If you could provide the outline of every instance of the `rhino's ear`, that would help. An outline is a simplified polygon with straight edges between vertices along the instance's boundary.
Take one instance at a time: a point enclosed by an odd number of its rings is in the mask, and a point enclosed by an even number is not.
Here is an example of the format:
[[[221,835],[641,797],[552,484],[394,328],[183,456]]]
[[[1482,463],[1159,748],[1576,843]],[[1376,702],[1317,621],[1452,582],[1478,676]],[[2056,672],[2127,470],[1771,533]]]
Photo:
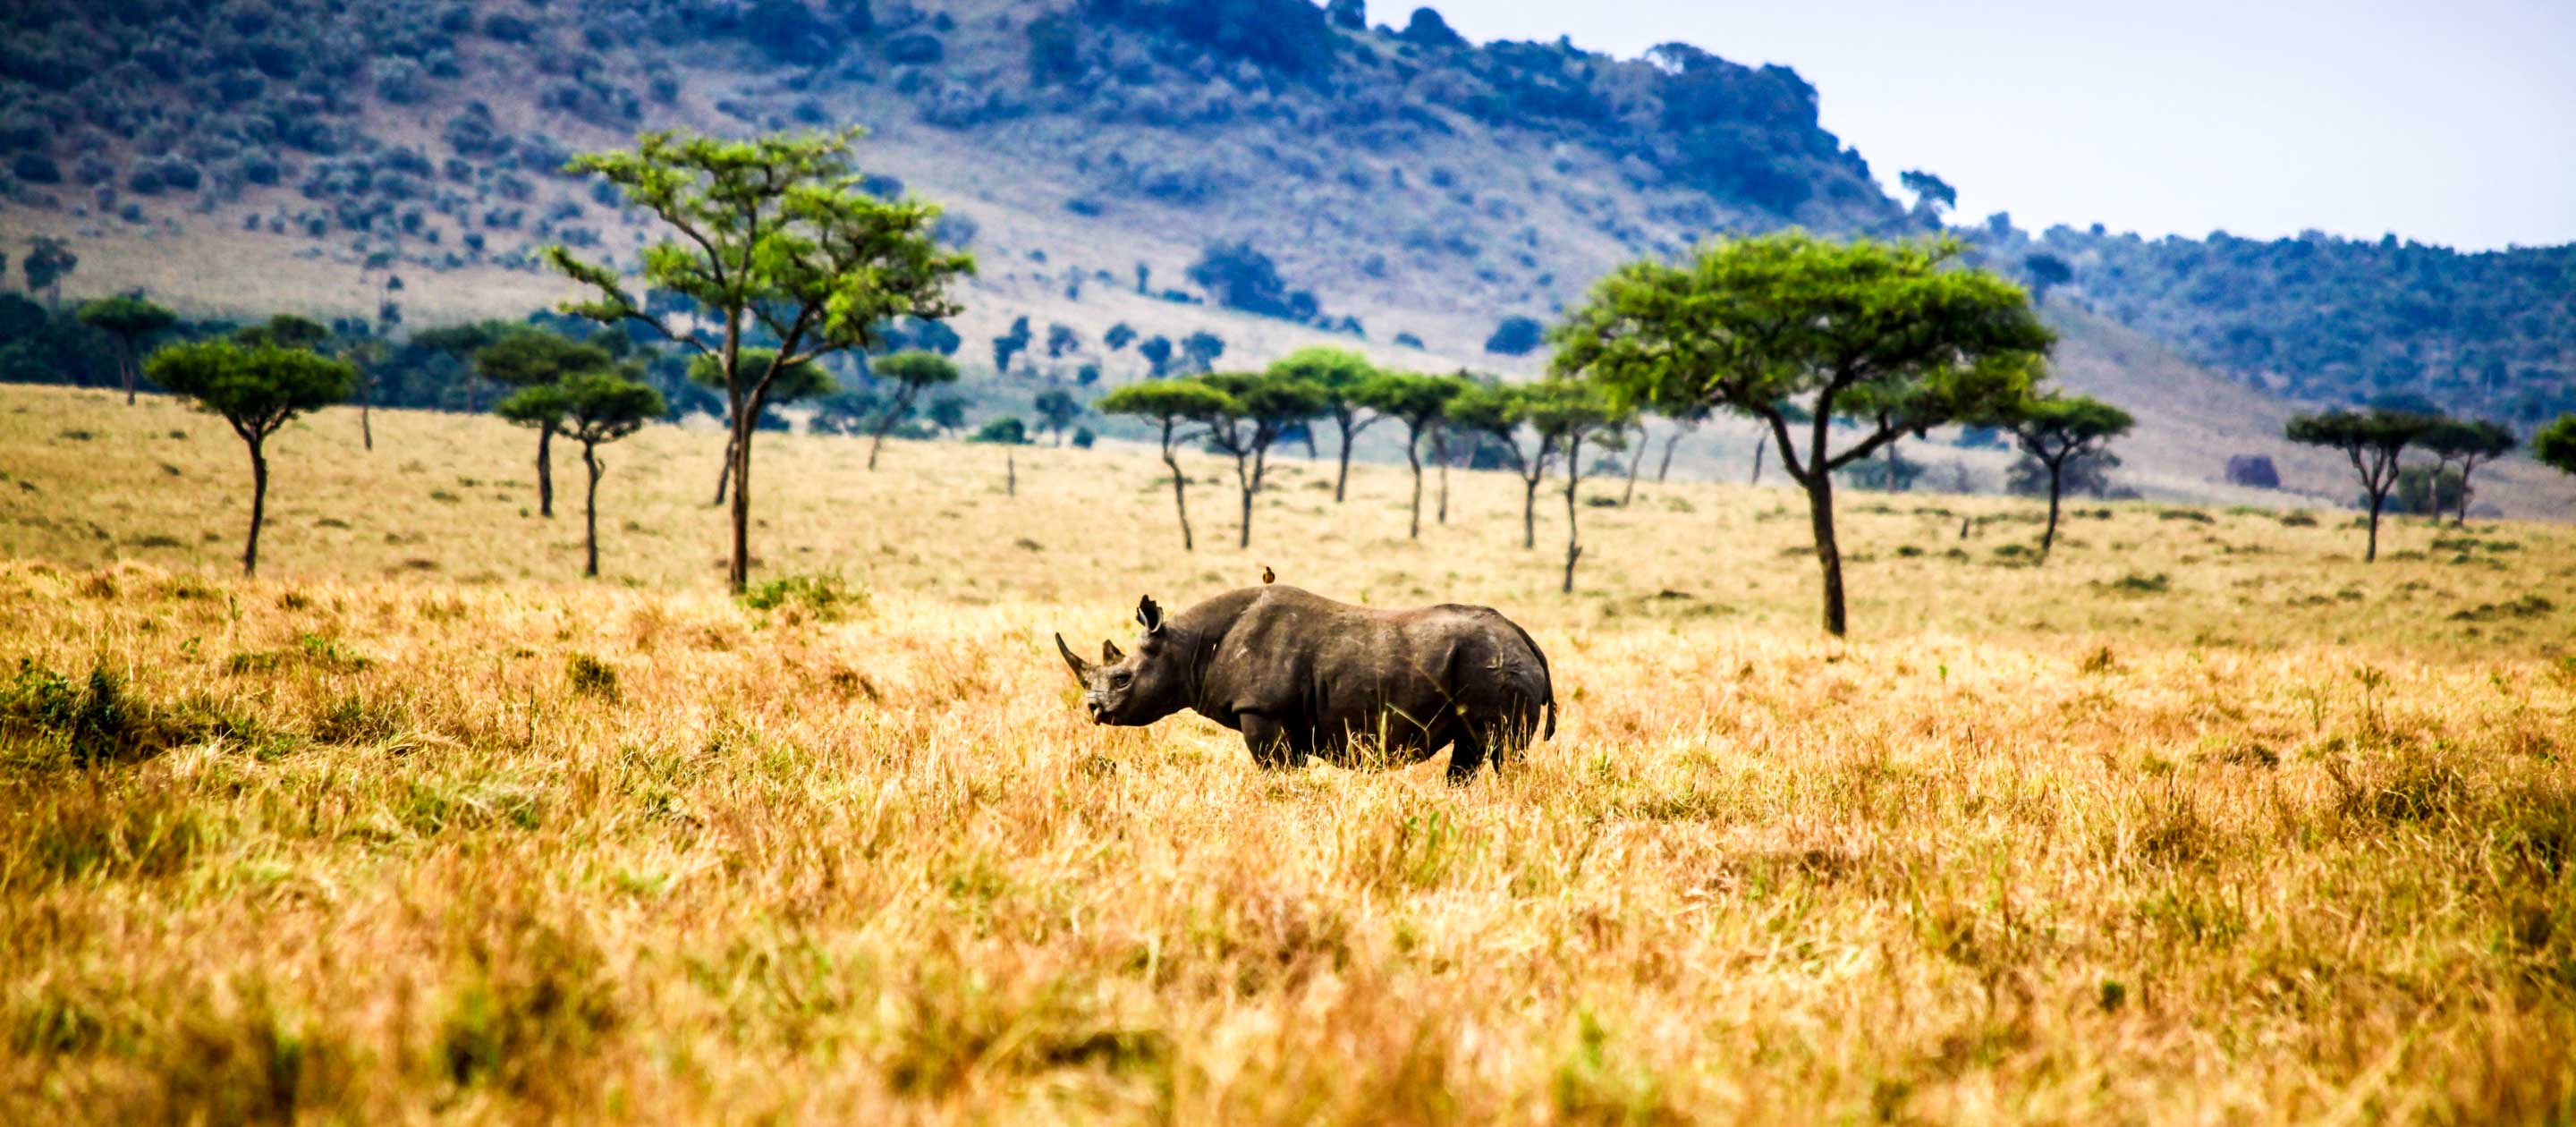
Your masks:
[[[1159,631],[1163,624],[1163,612],[1157,603],[1149,596],[1144,596],[1140,601],[1137,618],[1148,634]]]
[[[1115,664],[1123,661],[1125,656],[1114,643],[1114,641],[1104,640],[1102,649],[1104,661],[1110,664]]]
[[[1059,632],[1055,637],[1060,652],[1066,662],[1078,679],[1086,679],[1090,666],[1069,648]]]

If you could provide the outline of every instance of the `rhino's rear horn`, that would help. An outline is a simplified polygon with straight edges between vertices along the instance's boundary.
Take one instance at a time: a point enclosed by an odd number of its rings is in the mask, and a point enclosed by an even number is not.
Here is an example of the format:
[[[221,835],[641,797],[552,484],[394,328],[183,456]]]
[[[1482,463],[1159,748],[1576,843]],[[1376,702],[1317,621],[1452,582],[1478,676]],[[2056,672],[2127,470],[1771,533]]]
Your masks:
[[[1139,622],[1149,634],[1162,628],[1163,613],[1158,604],[1149,596],[1144,596],[1140,600],[1137,616]]]
[[[1090,666],[1072,650],[1059,633],[1054,636],[1060,652],[1066,662],[1078,679],[1086,677]]]

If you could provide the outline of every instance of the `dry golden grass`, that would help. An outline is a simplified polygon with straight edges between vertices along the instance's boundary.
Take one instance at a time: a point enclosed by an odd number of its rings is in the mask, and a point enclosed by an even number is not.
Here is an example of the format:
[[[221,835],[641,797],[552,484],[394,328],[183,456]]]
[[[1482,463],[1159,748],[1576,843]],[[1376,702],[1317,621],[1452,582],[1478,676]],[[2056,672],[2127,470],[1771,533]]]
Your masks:
[[[903,444],[870,476],[846,439],[763,436],[756,486],[762,577],[837,572],[846,596],[751,609],[720,593],[713,435],[658,428],[612,451],[602,519],[609,582],[578,583],[577,517],[528,518],[531,437],[489,421],[383,413],[372,457],[336,411],[282,437],[261,581],[233,579],[245,458],[220,424],[160,402],[129,410],[96,394],[0,389],[0,659],[22,659],[0,708],[0,1120],[1349,1121],[2565,1121],[2576,1114],[2575,666],[2567,658],[2576,538],[2551,525],[2394,526],[2375,567],[2342,524],[2128,506],[2073,521],[2044,569],[1998,552],[2035,539],[2026,503],[1849,494],[1855,638],[1818,637],[1803,522],[1788,493],[1698,484],[1643,488],[1629,510],[1586,508],[1583,592],[1554,594],[1563,510],[1543,509],[1539,551],[1518,549],[1518,490],[1504,477],[1461,474],[1451,525],[1404,541],[1400,471],[1365,466],[1345,507],[1313,487],[1329,466],[1293,461],[1239,554],[1221,489],[1195,491],[1203,550],[1179,554],[1159,465],[1139,452],[1020,450],[1018,497],[1004,496],[1000,448]],[[1368,602],[1487,601],[1528,625],[1554,661],[1566,724],[1519,772],[1449,789],[1437,771],[1257,773],[1232,734],[1187,716],[1144,731],[1088,728],[1046,634],[1117,635],[1140,590],[1176,606],[1253,579],[1264,562],[1297,585]]]

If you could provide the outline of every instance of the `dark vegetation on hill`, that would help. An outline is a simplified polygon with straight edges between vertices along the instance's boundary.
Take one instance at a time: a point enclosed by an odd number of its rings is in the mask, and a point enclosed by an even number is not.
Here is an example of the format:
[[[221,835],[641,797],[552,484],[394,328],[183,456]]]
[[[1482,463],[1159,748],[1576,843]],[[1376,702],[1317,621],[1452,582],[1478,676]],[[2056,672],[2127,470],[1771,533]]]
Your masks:
[[[1937,211],[1890,201],[1860,156],[1818,125],[1818,92],[1787,67],[1745,67],[1678,43],[1626,62],[1551,43],[1467,44],[1431,10],[1370,14],[1355,0],[1074,0],[1058,4],[954,1],[931,10],[879,0],[551,0],[531,4],[443,0],[25,0],[0,11],[0,198],[13,208],[76,212],[84,222],[174,228],[223,224],[360,252],[371,266],[422,273],[478,265],[534,269],[530,247],[557,241],[614,258],[619,200],[558,170],[576,135],[663,126],[700,101],[743,132],[857,121],[931,130],[1009,167],[1046,169],[1072,189],[1052,206],[1110,229],[1170,230],[1177,215],[1208,231],[1214,266],[1171,295],[1365,335],[1352,310],[1396,285],[1507,321],[1558,308],[1620,257],[1672,255],[1710,232],[1800,226],[1890,235],[1935,227]],[[2305,400],[2358,402],[2399,390],[2525,424],[2576,406],[2576,249],[2463,253],[2393,241],[2152,239],[2058,228],[2034,237],[2000,220],[1965,230],[1986,262],[2056,288],[2240,377]],[[387,128],[388,112],[431,116],[430,129]],[[976,224],[959,215],[946,237],[971,242]],[[878,175],[872,189],[901,194],[901,178]]]

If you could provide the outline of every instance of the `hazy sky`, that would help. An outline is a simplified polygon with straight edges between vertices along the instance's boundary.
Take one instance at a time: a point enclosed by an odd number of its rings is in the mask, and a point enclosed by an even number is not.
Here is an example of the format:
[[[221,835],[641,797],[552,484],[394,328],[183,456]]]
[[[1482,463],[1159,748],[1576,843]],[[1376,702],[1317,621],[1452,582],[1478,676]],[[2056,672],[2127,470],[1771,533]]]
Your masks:
[[[2372,239],[2384,233],[2467,248],[2576,242],[2576,0],[1982,0],[1847,0],[1800,4],[1735,0],[1435,0],[1433,6],[1470,39],[1556,39],[1627,58],[1675,39],[1743,64],[1788,64],[1819,90],[1823,124],[1861,152],[1891,192],[1901,169],[1927,168],[1954,184],[1967,219],[2003,209],[2032,231],[2058,222],[2197,237],[2218,229],[2256,238],[2308,229]],[[1371,21],[1401,26],[1414,4],[1371,0]]]

